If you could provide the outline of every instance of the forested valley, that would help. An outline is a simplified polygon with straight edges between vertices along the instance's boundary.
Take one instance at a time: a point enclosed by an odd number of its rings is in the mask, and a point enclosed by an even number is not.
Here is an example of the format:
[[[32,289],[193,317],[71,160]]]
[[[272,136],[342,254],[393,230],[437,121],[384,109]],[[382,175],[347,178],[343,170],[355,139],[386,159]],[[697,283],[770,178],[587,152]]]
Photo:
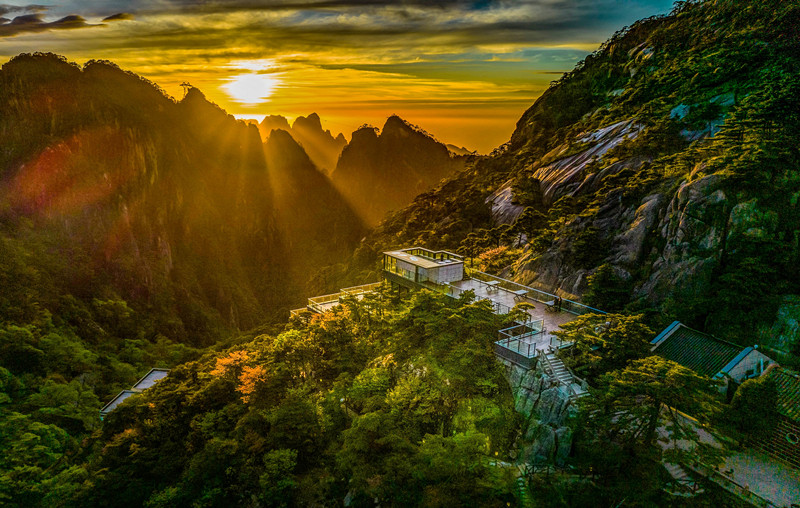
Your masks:
[[[366,125],[347,139],[322,132],[316,114],[290,126],[276,117],[259,125],[237,120],[192,87],[175,101],[154,84],[105,60],[76,65],[54,54],[22,54],[3,65],[0,76],[0,504],[10,506],[737,506],[738,500],[709,483],[694,498],[671,495],[658,433],[662,405],[690,414],[702,424],[723,429],[735,443],[756,441],[777,421],[775,387],[760,378],[746,382],[729,398],[709,378],[652,354],[650,341],[674,320],[739,346],[756,346],[787,369],[800,369],[800,7],[796,2],[709,0],[677,3],[670,14],[642,20],[620,31],[557,81],[522,115],[509,142],[488,155],[460,154],[397,116],[378,129]],[[531,442],[530,415],[520,411],[515,387],[492,349],[499,331],[526,318],[521,307],[500,315],[469,290],[456,299],[432,291],[400,292],[388,285],[315,316],[288,317],[310,297],[381,280],[381,251],[415,246],[458,252],[470,267],[609,312],[578,317],[555,334],[576,345],[563,362],[587,381],[591,395],[575,402],[564,425],[570,436],[556,472],[526,476],[522,456]],[[171,369],[166,378],[100,420],[99,408],[154,367]],[[715,462],[718,451],[700,445],[679,460]]]

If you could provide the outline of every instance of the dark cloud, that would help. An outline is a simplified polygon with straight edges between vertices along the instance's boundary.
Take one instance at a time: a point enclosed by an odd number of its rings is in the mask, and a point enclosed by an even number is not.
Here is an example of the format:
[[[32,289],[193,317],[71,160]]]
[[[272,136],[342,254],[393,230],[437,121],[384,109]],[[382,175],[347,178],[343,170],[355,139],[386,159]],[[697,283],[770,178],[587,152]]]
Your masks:
[[[105,17],[102,22],[120,21],[123,20],[134,20],[134,15],[130,13],[125,12],[121,12]]]
[[[0,15],[3,15],[15,12],[43,12],[47,10],[47,6],[33,4],[25,6],[20,6],[4,4],[0,4]]]
[[[5,14],[17,12],[21,12],[25,13],[10,19],[4,17],[0,17],[0,37],[9,37],[21,34],[42,32],[52,30],[85,28],[99,25],[89,24],[82,16],[73,14],[65,16],[54,21],[44,21],[44,13],[49,9],[45,6],[35,4],[24,6],[17,6],[2,4],[0,7],[0,14]]]

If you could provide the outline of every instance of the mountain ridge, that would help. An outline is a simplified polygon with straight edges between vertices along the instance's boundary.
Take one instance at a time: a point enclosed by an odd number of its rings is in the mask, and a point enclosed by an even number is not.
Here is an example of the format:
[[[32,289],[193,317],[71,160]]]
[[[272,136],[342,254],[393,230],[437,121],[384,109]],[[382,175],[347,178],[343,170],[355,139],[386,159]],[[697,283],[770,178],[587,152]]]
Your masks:
[[[772,1],[741,8],[731,1],[720,0],[680,4],[671,15],[645,19],[621,30],[547,90],[521,117],[508,143],[433,190],[418,197],[413,205],[391,216],[369,238],[377,250],[397,244],[457,249],[464,253],[484,252],[502,245],[506,262],[500,265],[503,275],[605,307],[613,290],[629,293],[624,303],[632,310],[652,308],[702,329],[746,341],[749,334],[763,335],[759,342],[785,350],[798,341],[797,331],[771,338],[767,332],[782,302],[798,292],[796,229],[797,206],[776,197],[796,194],[797,157],[765,135],[772,127],[790,147],[794,143],[792,65],[798,58],[791,31],[798,8]],[[720,157],[714,154],[747,153],[736,143],[746,122],[762,122],[749,138],[750,147],[767,146],[763,161]],[[779,123],[757,110],[763,106],[787,112]],[[742,174],[756,175],[763,182],[761,188],[742,186]],[[770,288],[759,285],[747,287],[742,281],[762,279],[767,272]],[[769,257],[778,243],[785,254],[777,264]],[[775,169],[771,156],[787,162],[782,170]],[[600,272],[612,275],[598,288]],[[735,294],[750,294],[737,302]]]
[[[342,149],[346,146],[347,142],[342,132],[334,137],[330,130],[323,130],[320,117],[315,113],[311,113],[307,117],[298,116],[290,126],[288,121],[285,117],[278,115],[267,115],[258,126],[263,140],[267,141],[271,131],[275,129],[280,129],[289,133],[303,148],[310,158],[319,169],[328,174],[332,173],[335,167]]]
[[[368,224],[376,225],[388,211],[402,208],[417,195],[428,190],[442,178],[459,171],[464,167],[466,157],[453,155],[446,146],[418,127],[414,126],[396,115],[389,116],[381,129],[366,125],[353,132],[350,143],[344,148],[331,178],[336,186]]]

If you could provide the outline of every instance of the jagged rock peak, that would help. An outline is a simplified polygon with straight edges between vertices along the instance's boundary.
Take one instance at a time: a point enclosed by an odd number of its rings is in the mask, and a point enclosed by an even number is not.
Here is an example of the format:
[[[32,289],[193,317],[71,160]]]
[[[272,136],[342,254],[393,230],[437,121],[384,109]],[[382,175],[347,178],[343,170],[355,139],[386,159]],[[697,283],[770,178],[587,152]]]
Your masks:
[[[269,132],[275,129],[281,129],[286,131],[290,131],[290,126],[288,120],[284,117],[280,115],[266,115],[262,121],[259,126],[264,132]]]
[[[320,116],[316,113],[312,113],[307,116],[308,117],[300,116],[297,117],[292,125],[292,129],[303,128],[312,129],[320,132],[324,132],[322,128]]]

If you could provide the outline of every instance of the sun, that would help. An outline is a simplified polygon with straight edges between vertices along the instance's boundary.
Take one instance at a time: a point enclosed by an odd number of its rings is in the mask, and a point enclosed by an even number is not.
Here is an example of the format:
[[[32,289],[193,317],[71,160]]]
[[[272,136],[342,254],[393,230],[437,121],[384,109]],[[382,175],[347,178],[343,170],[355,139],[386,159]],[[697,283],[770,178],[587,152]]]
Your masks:
[[[279,80],[273,75],[252,72],[252,73],[241,74],[234,76],[222,87],[225,91],[235,102],[245,105],[256,105],[266,102],[273,94],[275,89],[279,84]]]

